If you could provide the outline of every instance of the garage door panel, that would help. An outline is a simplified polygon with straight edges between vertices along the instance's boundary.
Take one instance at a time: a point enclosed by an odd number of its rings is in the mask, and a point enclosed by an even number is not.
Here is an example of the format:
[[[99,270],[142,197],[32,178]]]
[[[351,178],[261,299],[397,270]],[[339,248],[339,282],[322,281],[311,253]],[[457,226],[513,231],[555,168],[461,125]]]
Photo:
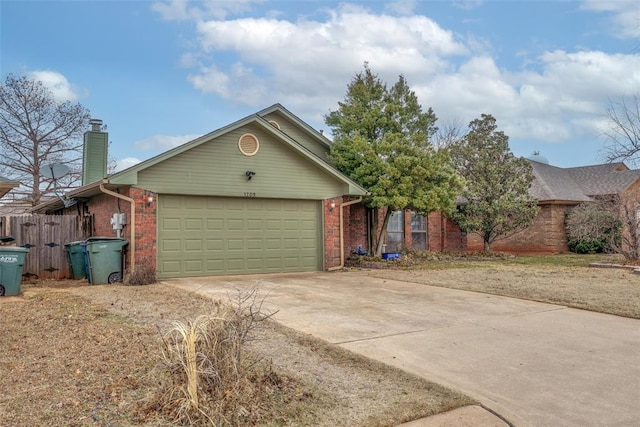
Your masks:
[[[320,269],[321,249],[320,228],[320,203],[316,201],[257,199],[244,199],[162,195],[158,199],[158,255],[159,277],[172,277],[205,275],[300,271],[314,271]]]

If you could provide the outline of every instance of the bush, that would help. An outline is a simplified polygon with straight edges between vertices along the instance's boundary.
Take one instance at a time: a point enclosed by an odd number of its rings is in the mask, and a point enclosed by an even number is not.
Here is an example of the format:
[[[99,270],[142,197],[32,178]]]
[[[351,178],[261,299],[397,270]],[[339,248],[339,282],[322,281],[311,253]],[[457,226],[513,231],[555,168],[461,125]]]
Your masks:
[[[153,284],[157,282],[156,269],[152,267],[152,263],[148,259],[144,259],[136,265],[136,267],[129,272],[126,273],[123,283],[126,285],[136,286],[143,285]]]
[[[598,239],[577,239],[573,238],[569,239],[568,246],[570,251],[579,254],[592,254],[597,253],[610,252],[609,245],[605,241]]]

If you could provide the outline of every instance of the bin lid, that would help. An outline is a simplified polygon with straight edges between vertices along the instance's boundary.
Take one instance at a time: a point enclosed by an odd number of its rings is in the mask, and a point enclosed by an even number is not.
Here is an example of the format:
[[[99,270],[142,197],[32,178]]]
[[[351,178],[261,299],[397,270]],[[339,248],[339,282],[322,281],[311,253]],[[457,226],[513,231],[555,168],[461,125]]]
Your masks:
[[[84,242],[88,242],[105,241],[124,241],[125,239],[120,238],[116,237],[100,236],[94,236],[86,239]]]
[[[27,248],[16,246],[0,246],[0,253],[5,252],[29,252],[29,248]]]

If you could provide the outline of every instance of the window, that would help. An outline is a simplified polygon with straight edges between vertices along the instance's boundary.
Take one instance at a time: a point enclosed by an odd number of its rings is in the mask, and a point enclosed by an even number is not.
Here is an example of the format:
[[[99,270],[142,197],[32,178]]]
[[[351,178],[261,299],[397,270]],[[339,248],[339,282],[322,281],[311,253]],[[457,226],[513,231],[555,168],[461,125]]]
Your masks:
[[[412,250],[427,250],[427,224],[426,217],[412,212],[411,215],[412,248]]]
[[[402,250],[403,245],[404,241],[404,210],[399,210],[393,212],[389,220],[387,228],[386,252],[394,252]]]

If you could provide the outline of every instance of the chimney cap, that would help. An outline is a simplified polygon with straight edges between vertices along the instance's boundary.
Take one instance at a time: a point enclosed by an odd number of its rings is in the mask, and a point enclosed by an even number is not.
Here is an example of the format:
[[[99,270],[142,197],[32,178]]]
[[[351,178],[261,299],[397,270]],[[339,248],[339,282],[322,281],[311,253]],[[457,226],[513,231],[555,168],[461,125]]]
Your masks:
[[[102,121],[101,119],[90,119],[89,122],[90,126],[91,124],[92,131],[101,131]]]

